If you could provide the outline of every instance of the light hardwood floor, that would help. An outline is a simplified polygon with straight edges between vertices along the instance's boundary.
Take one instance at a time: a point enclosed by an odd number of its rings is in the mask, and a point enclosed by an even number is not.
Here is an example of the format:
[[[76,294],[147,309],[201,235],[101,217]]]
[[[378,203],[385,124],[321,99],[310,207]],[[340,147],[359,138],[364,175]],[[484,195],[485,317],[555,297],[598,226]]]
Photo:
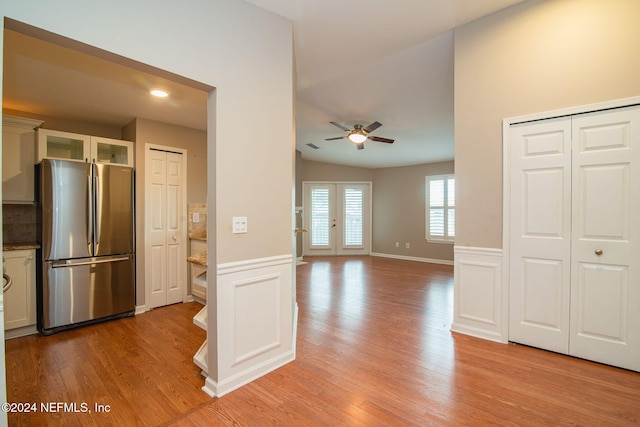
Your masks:
[[[9,414],[10,425],[155,425],[190,426],[217,425],[323,425],[327,426],[414,425],[589,425],[618,426],[640,424],[640,374],[519,345],[494,343],[450,332],[453,300],[452,267],[372,257],[313,257],[297,269],[297,298],[300,310],[297,360],[219,399],[210,399],[199,389],[203,383],[190,359],[205,336],[190,320],[200,307],[194,303],[170,306],[138,316],[47,337],[29,337],[7,341],[8,401],[37,402],[57,401],[111,404],[110,414]]]

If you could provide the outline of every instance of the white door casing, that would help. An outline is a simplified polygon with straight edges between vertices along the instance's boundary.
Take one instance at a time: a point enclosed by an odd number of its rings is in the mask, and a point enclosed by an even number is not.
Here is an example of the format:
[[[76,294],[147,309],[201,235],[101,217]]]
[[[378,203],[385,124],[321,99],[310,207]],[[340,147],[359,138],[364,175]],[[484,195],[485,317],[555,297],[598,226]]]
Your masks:
[[[640,223],[636,220],[640,215],[640,107],[634,106],[514,125],[510,129],[511,168],[509,258],[509,340],[630,369],[640,371],[640,286]]]
[[[183,301],[186,297],[186,227],[185,167],[186,156],[180,153],[184,150],[147,144],[145,164],[145,206],[146,218],[145,277],[149,309]]]
[[[322,183],[304,182],[303,187],[303,226],[308,232],[303,234],[303,255],[365,255],[370,253],[371,217],[371,183],[366,182]]]

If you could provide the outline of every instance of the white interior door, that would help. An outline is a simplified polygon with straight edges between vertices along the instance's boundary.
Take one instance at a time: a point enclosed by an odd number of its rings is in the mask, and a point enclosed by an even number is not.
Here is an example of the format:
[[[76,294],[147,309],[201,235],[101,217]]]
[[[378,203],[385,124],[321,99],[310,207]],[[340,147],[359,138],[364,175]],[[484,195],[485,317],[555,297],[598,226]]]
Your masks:
[[[147,243],[145,248],[146,268],[146,287],[149,291],[149,307],[153,308],[182,301],[186,295],[186,231],[184,223],[186,218],[186,207],[184,191],[184,157],[181,153],[173,152],[147,147],[146,154],[145,208],[146,212]]]
[[[511,126],[511,160],[512,168],[510,197],[511,203],[510,254],[509,321],[509,340],[567,354],[569,345],[570,259],[571,243],[571,121],[569,117]]]
[[[370,183],[303,183],[303,197],[304,227],[308,232],[304,234],[303,243],[303,255],[362,255],[370,253],[370,213],[371,207],[370,192]]]
[[[509,275],[509,340],[633,370],[640,371],[640,289],[640,164],[640,107],[635,106],[511,126],[510,254]]]
[[[573,120],[573,223],[570,354],[634,370],[640,371],[640,220],[640,107],[627,108],[575,116]]]

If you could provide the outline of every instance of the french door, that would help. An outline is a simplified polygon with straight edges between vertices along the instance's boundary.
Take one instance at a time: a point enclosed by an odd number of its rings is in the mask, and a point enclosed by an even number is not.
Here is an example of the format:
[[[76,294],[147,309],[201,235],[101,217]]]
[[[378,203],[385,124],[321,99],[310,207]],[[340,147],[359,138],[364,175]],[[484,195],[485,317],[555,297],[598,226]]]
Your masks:
[[[366,255],[370,253],[371,215],[371,183],[315,183],[305,182],[303,186],[303,221],[304,227],[308,231],[304,234],[303,243],[303,255]]]

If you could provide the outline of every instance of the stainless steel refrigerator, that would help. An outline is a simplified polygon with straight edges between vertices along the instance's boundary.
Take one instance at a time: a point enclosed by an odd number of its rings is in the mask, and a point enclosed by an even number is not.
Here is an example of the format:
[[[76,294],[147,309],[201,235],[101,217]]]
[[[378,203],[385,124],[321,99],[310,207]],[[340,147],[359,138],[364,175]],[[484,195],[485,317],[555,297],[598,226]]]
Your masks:
[[[61,160],[45,159],[38,168],[40,185],[38,201],[40,214],[41,267],[38,289],[38,330],[46,335],[75,326],[134,314],[135,306],[134,203],[133,169],[125,166],[85,163]]]

